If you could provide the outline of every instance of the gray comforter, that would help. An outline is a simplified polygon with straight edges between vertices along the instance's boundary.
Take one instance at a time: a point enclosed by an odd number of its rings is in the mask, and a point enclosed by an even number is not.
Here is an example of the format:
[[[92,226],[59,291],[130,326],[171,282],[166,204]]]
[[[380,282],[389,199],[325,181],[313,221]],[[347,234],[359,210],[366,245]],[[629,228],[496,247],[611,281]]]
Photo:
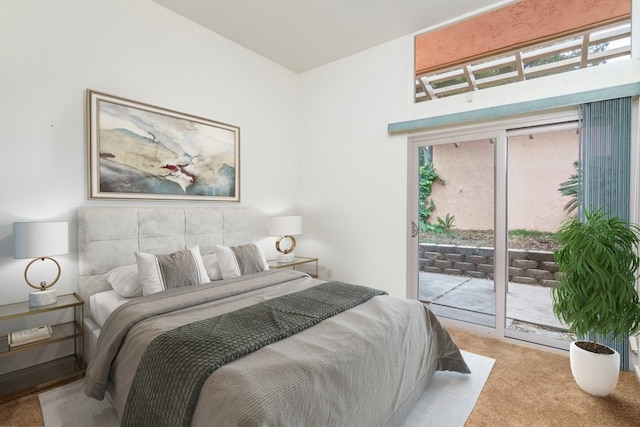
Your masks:
[[[432,314],[420,302],[385,296],[378,296],[358,306],[328,319],[295,335],[262,348],[216,370],[204,383],[193,415],[193,425],[242,426],[370,426],[399,424],[436,370],[469,371],[456,346]],[[172,290],[137,299],[118,308],[105,323],[95,351],[96,356],[86,371],[85,394],[101,400],[106,392],[121,418],[136,369],[147,346],[159,334],[182,325],[251,305],[262,301],[317,285],[319,281],[290,270],[277,270],[219,283]]]

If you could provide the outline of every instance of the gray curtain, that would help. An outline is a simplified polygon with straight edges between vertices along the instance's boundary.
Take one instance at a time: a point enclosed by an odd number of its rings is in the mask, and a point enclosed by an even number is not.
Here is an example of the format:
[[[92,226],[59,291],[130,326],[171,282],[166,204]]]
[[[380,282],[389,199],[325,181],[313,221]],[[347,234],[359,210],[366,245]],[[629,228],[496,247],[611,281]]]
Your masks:
[[[632,107],[632,97],[621,98],[594,102],[581,105],[581,131],[580,158],[582,177],[581,197],[582,204],[579,215],[583,215],[584,209],[591,212],[601,208],[626,221],[630,218],[631,131]],[[621,366],[626,370],[630,369],[627,337],[615,341],[607,337],[601,337],[600,342],[617,350],[621,357]]]

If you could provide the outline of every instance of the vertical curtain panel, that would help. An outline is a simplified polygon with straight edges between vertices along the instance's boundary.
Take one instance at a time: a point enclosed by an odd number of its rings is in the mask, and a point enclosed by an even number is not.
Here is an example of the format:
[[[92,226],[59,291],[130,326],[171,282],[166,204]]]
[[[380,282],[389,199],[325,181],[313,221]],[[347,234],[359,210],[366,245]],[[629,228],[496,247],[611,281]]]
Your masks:
[[[591,212],[601,208],[610,212],[611,216],[616,216],[626,221],[630,218],[631,141],[632,101],[631,97],[614,99],[581,104],[581,139],[580,160],[582,171],[582,208]],[[619,352],[621,360],[621,367],[626,370],[630,370],[630,358],[626,336],[615,341],[609,337],[599,337],[601,342]]]
[[[581,164],[583,176],[583,191],[582,198],[584,208],[591,212],[601,208],[628,222],[630,210],[631,137],[632,101],[630,97],[616,99],[594,102],[581,105],[582,128],[581,133]]]

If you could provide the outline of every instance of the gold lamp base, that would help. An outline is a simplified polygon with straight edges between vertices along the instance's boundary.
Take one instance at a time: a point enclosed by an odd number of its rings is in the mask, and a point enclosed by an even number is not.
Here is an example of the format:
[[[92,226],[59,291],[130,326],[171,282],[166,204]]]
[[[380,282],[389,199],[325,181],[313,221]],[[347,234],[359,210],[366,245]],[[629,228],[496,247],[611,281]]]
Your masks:
[[[39,307],[51,305],[57,302],[56,290],[48,289],[58,281],[61,272],[59,263],[54,259],[50,257],[40,257],[32,260],[25,269],[24,276],[25,280],[29,286],[35,289],[39,289],[39,291],[32,291],[29,295],[29,307]],[[34,262],[40,260],[42,261],[49,260],[53,262],[57,268],[57,274],[54,280],[48,284],[44,281],[41,282],[39,286],[37,286],[31,283],[28,278],[28,272],[29,268]]]
[[[278,263],[287,263],[295,261],[295,257],[294,250],[296,246],[296,239],[292,236],[287,235],[279,238],[276,242],[276,249],[279,253],[277,257]],[[282,242],[288,240],[290,245],[289,248],[283,248],[281,245]]]

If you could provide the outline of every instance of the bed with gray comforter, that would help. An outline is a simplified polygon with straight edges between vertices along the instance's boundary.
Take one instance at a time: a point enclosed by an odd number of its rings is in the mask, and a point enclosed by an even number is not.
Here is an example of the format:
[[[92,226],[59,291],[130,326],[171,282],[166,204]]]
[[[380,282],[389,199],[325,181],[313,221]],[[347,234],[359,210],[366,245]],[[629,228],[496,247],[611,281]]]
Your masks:
[[[194,399],[183,398],[188,388],[178,382],[193,376],[179,360],[190,351],[191,344],[178,333],[173,349],[157,354],[152,362],[144,362],[162,335],[195,325],[206,325],[206,331],[224,326],[210,327],[210,320],[313,288],[323,286],[324,282],[292,270],[273,270],[246,276],[161,292],[138,298],[119,307],[111,314],[100,333],[94,358],[86,372],[85,393],[100,400],[107,395],[124,424],[139,425],[139,419],[148,420],[148,425],[158,425],[158,419],[169,425],[220,426],[375,426],[400,425],[436,370],[470,372],[457,347],[432,313],[420,302],[374,293],[325,317],[276,340],[269,339],[242,352],[209,370],[197,385]],[[153,386],[142,393],[135,404],[127,400],[144,387],[141,364],[151,375],[157,365]],[[162,403],[154,402],[148,395],[164,395]],[[179,366],[163,364],[165,358],[177,360]],[[174,400],[186,401],[178,410]],[[147,401],[151,407],[134,409]],[[217,348],[227,344],[205,344]],[[169,370],[174,375],[158,375]],[[294,308],[280,310],[298,313]],[[274,323],[290,322],[277,318]],[[206,357],[190,355],[197,360]]]

